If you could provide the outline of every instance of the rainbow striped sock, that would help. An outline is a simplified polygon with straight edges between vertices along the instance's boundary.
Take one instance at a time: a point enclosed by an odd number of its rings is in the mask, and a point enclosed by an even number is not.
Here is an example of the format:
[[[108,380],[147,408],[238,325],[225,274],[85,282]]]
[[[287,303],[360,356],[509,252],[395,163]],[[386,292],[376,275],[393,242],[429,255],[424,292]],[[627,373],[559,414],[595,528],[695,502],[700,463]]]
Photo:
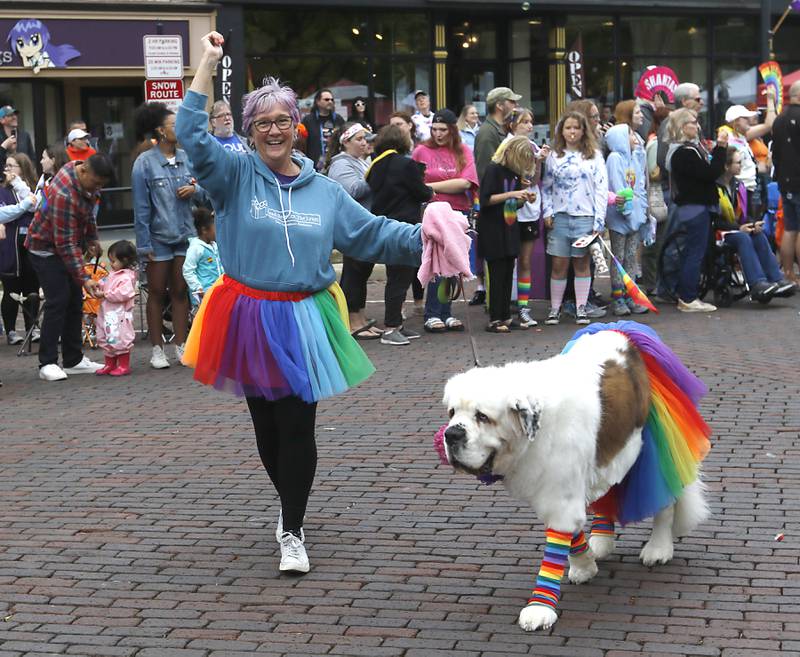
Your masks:
[[[620,287],[613,287],[612,290],[612,299],[616,300],[619,299],[623,299],[625,296],[625,292],[624,288]]]
[[[609,536],[613,538],[615,535],[615,531],[614,522],[606,516],[595,514],[592,521],[592,525],[591,534],[593,535],[597,534],[598,535]]]
[[[570,556],[575,556],[583,554],[588,550],[588,544],[584,532],[581,530],[573,534],[570,547]]]
[[[560,584],[568,558],[572,541],[572,534],[567,532],[560,532],[550,529],[546,529],[546,541],[544,557],[537,577],[536,585],[527,604],[537,604],[547,606],[555,610],[560,596]]]
[[[518,306],[523,307],[527,307],[529,302],[531,286],[531,277],[529,276],[525,278],[518,278],[517,282],[518,302]]]

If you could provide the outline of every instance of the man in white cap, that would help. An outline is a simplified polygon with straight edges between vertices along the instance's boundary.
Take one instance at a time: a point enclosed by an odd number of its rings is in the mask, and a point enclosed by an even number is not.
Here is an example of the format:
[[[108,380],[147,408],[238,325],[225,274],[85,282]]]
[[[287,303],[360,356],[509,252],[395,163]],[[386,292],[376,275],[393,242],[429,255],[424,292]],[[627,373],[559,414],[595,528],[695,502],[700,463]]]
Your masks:
[[[68,134],[66,151],[71,161],[85,161],[91,156],[97,152],[89,145],[89,140],[91,136],[86,130],[79,128],[73,128]]]
[[[433,119],[433,114],[431,110],[431,103],[428,93],[423,90],[416,90],[414,97],[415,103],[417,110],[411,117],[415,127],[415,142],[418,143],[428,140],[431,135],[430,130]]]
[[[758,112],[748,110],[744,105],[733,105],[726,110],[725,119],[727,124],[720,129],[729,133],[728,145],[735,148],[741,153],[741,172],[736,178],[744,184],[747,191],[748,201],[747,215],[752,220],[761,219],[755,215],[759,212],[761,204],[760,194],[757,183],[757,164],[751,148],[748,142],[747,133],[750,127],[750,119],[758,116]]]

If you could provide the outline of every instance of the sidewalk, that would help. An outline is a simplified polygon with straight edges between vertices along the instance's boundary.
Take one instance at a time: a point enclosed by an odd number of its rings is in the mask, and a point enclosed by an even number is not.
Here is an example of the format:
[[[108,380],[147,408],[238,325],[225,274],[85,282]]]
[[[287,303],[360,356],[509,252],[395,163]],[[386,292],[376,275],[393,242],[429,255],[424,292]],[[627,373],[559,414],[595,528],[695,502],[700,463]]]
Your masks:
[[[0,345],[5,417],[0,475],[0,657],[59,655],[142,657],[222,657],[310,655],[389,657],[505,657],[511,655],[582,657],[674,656],[773,657],[799,654],[800,493],[797,343],[800,298],[760,306],[744,302],[710,315],[680,315],[672,306],[643,317],[710,387],[701,409],[713,430],[713,448],[704,466],[713,516],[692,535],[677,542],[672,563],[648,570],[637,558],[650,526],[626,526],[596,578],[582,586],[562,583],[561,618],[552,630],[528,635],[514,623],[528,597],[543,553],[543,528],[526,506],[510,498],[500,483],[488,487],[438,464],[432,437],[447,416],[439,401],[446,378],[472,365],[468,334],[427,335],[401,348],[361,342],[378,370],[367,383],[318,407],[319,465],[305,526],[312,571],[302,578],[279,576],[274,527],[280,506],[259,461],[244,401],[196,384],[186,368],[149,369],[147,346],[138,341],[129,378],[83,376],[48,385],[35,378],[35,358],[16,358],[16,349]],[[556,355],[577,327],[570,323],[501,335],[485,334],[483,310],[456,303],[455,315],[469,313],[479,354],[487,365]],[[537,301],[533,314],[542,320],[547,309]],[[412,317],[408,326],[422,333],[421,318]],[[376,303],[369,311],[380,318],[383,309]],[[374,301],[383,286],[371,288]]]

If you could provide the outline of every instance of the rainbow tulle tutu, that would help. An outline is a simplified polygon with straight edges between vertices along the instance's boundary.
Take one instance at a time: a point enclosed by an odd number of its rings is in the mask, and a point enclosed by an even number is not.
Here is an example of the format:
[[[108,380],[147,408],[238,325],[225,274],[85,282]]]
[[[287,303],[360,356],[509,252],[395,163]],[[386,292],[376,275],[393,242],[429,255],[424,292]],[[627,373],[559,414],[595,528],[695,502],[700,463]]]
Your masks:
[[[374,371],[373,365],[350,334],[346,304],[338,283],[316,293],[270,292],[251,288],[224,275],[205,295],[187,340],[183,363],[194,368],[194,378],[204,384],[242,396],[255,396],[273,400],[294,395],[309,403],[340,393],[368,378]]]
[[[642,434],[643,446],[638,458],[621,483],[614,486],[601,498],[590,505],[592,511],[609,517],[623,525],[651,517],[676,501],[685,487],[697,479],[698,466],[710,449],[710,429],[697,410],[697,402],[707,391],[705,385],[686,368],[680,360],[649,327],[632,321],[620,321],[615,323],[589,325],[576,333],[561,353],[566,353],[580,336],[607,330],[613,330],[623,334],[637,347],[644,361],[650,383],[652,401],[648,417]]]

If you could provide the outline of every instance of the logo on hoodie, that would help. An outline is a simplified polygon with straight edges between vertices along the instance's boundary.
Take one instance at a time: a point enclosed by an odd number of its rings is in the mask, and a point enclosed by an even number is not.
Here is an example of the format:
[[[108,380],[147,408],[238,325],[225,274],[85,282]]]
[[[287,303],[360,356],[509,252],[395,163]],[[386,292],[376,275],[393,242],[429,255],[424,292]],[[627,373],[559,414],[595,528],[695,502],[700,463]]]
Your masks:
[[[321,226],[321,215],[310,213],[299,213],[291,209],[286,211],[270,208],[267,200],[260,200],[255,196],[251,202],[251,216],[255,219],[269,219],[280,225],[295,226]]]

